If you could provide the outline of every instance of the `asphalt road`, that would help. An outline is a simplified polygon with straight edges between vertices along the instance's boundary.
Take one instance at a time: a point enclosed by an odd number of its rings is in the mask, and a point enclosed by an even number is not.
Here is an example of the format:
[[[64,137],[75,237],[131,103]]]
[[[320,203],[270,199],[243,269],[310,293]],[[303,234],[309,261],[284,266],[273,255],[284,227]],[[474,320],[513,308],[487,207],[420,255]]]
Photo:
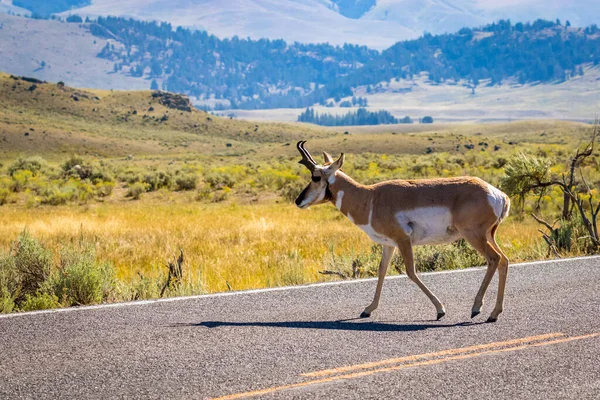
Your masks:
[[[482,314],[470,321],[471,304],[484,273],[482,269],[422,275],[423,280],[446,305],[447,315],[442,321],[435,321],[435,309],[418,287],[404,277],[386,280],[380,307],[370,319],[356,319],[373,295],[375,280],[261,292],[251,292],[55,312],[0,317],[0,398],[64,399],[105,398],[325,398],[329,399],[350,398],[372,399],[389,398],[498,398],[547,399],[551,398],[600,399],[600,257],[510,266],[504,312],[497,323],[484,323],[494,305],[496,280],[492,281]]]

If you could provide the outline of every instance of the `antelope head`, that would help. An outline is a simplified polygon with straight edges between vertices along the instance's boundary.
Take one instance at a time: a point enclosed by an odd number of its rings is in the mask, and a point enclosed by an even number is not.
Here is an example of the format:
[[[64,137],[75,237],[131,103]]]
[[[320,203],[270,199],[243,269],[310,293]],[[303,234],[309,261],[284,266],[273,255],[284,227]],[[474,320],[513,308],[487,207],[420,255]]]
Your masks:
[[[311,181],[298,197],[295,202],[298,207],[303,209],[313,205],[320,204],[332,200],[332,195],[329,189],[329,185],[333,184],[335,180],[335,173],[342,167],[344,160],[344,154],[342,153],[339,159],[335,161],[328,153],[323,152],[325,163],[324,165],[318,165],[304,146],[307,141],[298,141],[297,148],[303,158],[299,163],[305,165],[311,173]]]

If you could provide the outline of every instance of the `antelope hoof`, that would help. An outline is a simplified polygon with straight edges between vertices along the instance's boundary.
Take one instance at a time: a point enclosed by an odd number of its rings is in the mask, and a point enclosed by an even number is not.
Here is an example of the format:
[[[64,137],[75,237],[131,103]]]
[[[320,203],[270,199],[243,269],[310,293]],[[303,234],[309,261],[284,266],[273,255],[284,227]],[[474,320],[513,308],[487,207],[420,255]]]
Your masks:
[[[437,321],[438,321],[444,317],[445,316],[445,312],[438,312],[437,317]]]
[[[471,316],[471,318],[473,318],[480,314],[480,311],[472,311]]]
[[[360,318],[369,318],[371,314],[366,312],[367,311],[363,311],[360,315]]]
[[[492,317],[491,315],[487,320],[486,322],[489,323],[493,323],[497,321],[497,317]]]

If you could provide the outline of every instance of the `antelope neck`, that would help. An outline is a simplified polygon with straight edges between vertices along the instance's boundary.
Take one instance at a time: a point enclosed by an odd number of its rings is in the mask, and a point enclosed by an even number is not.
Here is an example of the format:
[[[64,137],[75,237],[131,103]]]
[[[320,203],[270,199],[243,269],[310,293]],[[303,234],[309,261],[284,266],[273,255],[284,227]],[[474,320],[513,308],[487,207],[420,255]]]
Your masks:
[[[343,214],[354,220],[368,218],[368,214],[363,216],[366,211],[370,209],[370,190],[365,186],[355,181],[347,175],[342,172],[336,172],[335,181],[328,186],[332,196],[331,201]]]

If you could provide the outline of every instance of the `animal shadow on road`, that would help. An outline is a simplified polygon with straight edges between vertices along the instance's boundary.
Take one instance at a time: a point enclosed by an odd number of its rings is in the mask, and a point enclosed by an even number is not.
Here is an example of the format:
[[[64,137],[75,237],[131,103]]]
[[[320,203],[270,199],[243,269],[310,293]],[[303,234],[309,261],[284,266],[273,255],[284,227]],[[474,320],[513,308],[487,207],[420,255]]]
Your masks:
[[[194,326],[210,328],[227,327],[256,327],[279,328],[306,329],[340,330],[351,331],[388,331],[401,332],[420,331],[433,328],[446,328],[476,325],[479,323],[466,322],[451,324],[427,323],[412,323],[404,324],[369,321],[358,318],[331,321],[288,321],[266,322],[239,322],[217,321],[205,321],[198,323],[178,323],[171,326],[175,327]]]

